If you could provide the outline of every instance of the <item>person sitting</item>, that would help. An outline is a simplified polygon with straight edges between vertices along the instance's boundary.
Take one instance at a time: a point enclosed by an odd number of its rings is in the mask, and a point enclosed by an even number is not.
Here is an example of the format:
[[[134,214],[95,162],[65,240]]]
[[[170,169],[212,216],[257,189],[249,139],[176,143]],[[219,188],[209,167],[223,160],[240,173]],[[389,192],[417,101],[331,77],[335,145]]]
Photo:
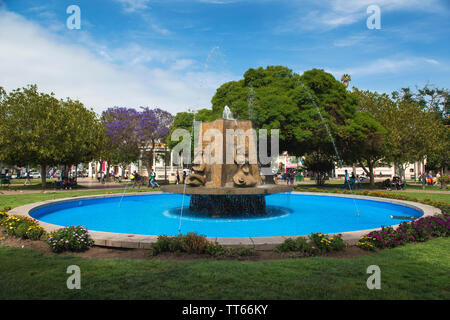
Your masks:
[[[392,186],[391,180],[390,179],[386,179],[385,181],[384,179],[382,186],[383,184],[383,187],[387,190],[391,190]]]
[[[400,177],[396,176],[394,176],[393,179],[392,183],[395,187],[398,190],[403,189],[405,188],[405,184],[401,179]]]

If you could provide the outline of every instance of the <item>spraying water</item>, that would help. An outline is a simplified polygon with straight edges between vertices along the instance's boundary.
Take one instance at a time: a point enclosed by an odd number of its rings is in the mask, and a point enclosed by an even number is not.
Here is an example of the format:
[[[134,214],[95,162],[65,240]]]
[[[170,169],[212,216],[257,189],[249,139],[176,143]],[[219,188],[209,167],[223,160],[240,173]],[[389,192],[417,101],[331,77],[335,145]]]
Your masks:
[[[343,163],[336,146],[335,142],[328,126],[321,112],[319,107],[310,92],[308,88],[300,81],[299,83],[302,88],[304,89],[308,96],[308,97],[315,107],[326,130],[330,140],[331,141],[336,155],[338,159],[339,165],[339,167],[343,167]],[[354,198],[353,199],[354,204],[357,214],[358,217],[359,215],[359,211],[358,207]],[[349,190],[353,196],[353,192],[350,184],[348,184]]]
[[[182,200],[182,204],[180,212],[180,216],[179,223],[178,233],[181,234],[182,218],[183,216],[184,202],[186,190],[186,185],[187,175],[185,180],[184,178],[183,184],[184,182],[183,191]],[[196,136],[194,132],[196,128],[195,127],[195,111],[193,111],[194,116],[193,118],[192,129],[192,133],[194,133],[194,137]],[[184,157],[182,157],[182,169],[183,167],[183,163]]]
[[[122,195],[121,199],[118,206],[120,208],[122,200],[123,200],[124,195],[126,192],[128,184],[128,181],[125,186],[124,191]]]
[[[229,107],[227,106],[225,106],[223,113],[223,118],[227,120],[234,120],[233,115]]]

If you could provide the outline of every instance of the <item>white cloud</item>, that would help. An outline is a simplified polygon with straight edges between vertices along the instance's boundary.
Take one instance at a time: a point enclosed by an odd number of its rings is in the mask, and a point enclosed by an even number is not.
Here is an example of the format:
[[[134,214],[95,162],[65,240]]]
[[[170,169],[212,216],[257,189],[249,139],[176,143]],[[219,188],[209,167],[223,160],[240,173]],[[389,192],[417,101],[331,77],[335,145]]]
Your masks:
[[[117,2],[123,5],[125,11],[128,12],[134,12],[140,10],[144,10],[149,8],[148,3],[151,1],[147,0],[114,0]]]
[[[394,57],[377,59],[364,65],[355,66],[351,66],[345,69],[338,70],[336,69],[328,69],[325,71],[332,73],[336,78],[340,78],[341,74],[347,73],[353,76],[362,77],[380,74],[395,74],[404,73],[410,71],[415,71],[430,67],[430,65],[439,65],[438,61],[434,59],[422,57],[409,57],[406,56],[402,57]]]
[[[369,36],[366,34],[361,33],[359,34],[351,35],[351,36],[341,39],[336,39],[333,44],[337,47],[345,47],[352,46],[356,44],[358,44],[367,40]]]
[[[275,32],[290,32],[298,30],[329,29],[333,29],[341,26],[350,25],[363,20],[370,16],[365,12],[370,5],[375,5],[380,6],[382,22],[383,20],[383,13],[401,10],[408,11],[445,12],[446,8],[442,4],[442,0],[429,0],[427,1],[419,0],[331,0],[317,1],[307,0],[298,3],[298,9],[293,17],[281,25],[275,28]],[[308,4],[314,6],[308,9],[308,13],[305,16],[305,8]]]
[[[173,113],[185,110],[189,107],[208,107],[216,88],[226,81],[231,81],[234,77],[230,73],[196,72],[186,69],[195,62],[174,56],[166,68],[149,68],[143,64],[152,59],[162,59],[163,54],[156,52],[145,55],[145,50],[137,45],[128,48],[112,50],[103,47],[103,59],[100,52],[94,52],[80,45],[66,43],[47,30],[17,14],[2,10],[0,16],[0,85],[10,90],[30,84],[37,84],[40,91],[53,92],[60,98],[70,97],[82,101],[87,107],[93,107],[95,111],[100,112],[108,107],[115,106],[140,107],[138,106],[161,107]],[[126,64],[116,63],[121,59],[125,62],[132,51],[137,52],[136,60]]]

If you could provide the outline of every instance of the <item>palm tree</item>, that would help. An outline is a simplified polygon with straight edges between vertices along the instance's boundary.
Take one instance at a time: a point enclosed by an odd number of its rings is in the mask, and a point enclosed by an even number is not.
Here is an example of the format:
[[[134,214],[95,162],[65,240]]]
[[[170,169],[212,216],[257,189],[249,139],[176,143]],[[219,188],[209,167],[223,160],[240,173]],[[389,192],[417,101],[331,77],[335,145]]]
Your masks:
[[[345,86],[346,87],[348,87],[348,85],[351,80],[351,76],[348,74],[344,74],[341,78],[341,80]]]

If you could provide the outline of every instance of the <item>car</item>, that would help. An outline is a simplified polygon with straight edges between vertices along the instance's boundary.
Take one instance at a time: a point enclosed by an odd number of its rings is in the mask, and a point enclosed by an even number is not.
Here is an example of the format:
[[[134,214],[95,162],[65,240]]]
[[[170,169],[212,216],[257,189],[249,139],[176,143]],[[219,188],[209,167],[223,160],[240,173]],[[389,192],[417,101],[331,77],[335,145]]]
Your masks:
[[[30,173],[30,178],[35,179],[39,179],[41,178],[41,174],[39,172],[35,171],[31,172]]]

